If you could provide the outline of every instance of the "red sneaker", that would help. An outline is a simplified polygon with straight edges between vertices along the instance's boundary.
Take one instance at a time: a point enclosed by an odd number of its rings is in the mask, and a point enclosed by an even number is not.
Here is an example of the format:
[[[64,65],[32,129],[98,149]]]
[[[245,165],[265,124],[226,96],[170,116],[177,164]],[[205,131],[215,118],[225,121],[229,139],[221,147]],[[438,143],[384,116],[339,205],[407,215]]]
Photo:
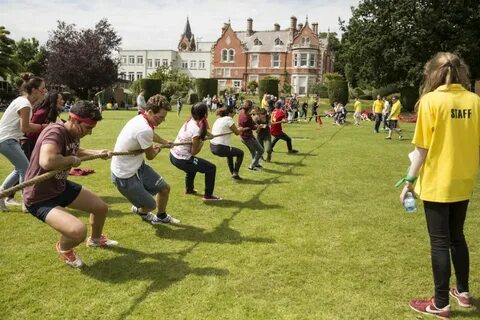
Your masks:
[[[447,307],[441,308],[442,309],[436,307],[435,304],[434,297],[433,297],[429,300],[411,300],[409,303],[410,308],[415,311],[426,315],[431,315],[441,319],[450,319],[450,305],[445,306]]]
[[[468,292],[465,292],[459,293],[456,288],[451,288],[449,292],[450,296],[451,296],[457,300],[459,306],[467,308],[469,308],[473,306],[473,302],[471,297]]]

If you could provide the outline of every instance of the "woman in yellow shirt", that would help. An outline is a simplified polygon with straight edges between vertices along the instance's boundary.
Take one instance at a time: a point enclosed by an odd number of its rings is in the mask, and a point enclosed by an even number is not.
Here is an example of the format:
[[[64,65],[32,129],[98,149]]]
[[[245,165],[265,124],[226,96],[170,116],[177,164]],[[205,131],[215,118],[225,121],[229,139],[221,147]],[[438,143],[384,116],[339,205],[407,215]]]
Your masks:
[[[393,104],[388,116],[387,117],[386,121],[387,120],[389,124],[389,131],[388,136],[384,139],[391,139],[392,133],[392,131],[395,131],[399,136],[399,140],[402,140],[402,136],[400,130],[397,128],[398,124],[398,118],[400,114],[401,110],[401,104],[397,96],[393,96],[392,98],[392,102]]]
[[[429,300],[412,300],[409,305],[415,311],[443,318],[449,318],[450,314],[449,295],[453,297],[461,307],[472,307],[472,299],[469,293],[469,252],[463,230],[468,204],[475,185],[479,162],[480,130],[480,97],[467,90],[470,86],[469,70],[461,58],[451,53],[437,53],[424,67],[424,81],[422,87],[422,95],[418,103],[418,117],[413,142],[415,148],[411,157],[412,161],[400,198],[402,204],[406,193],[414,191],[413,183],[418,179],[414,190],[423,201],[431,248],[431,259],[436,295]],[[449,284],[452,259],[456,277],[456,286],[450,289]]]

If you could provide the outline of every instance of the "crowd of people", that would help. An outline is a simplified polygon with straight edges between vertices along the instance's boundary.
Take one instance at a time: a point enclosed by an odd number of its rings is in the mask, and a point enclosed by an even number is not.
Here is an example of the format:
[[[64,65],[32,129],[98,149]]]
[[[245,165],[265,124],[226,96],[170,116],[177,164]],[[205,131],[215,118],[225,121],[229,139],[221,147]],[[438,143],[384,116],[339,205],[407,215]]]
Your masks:
[[[429,300],[413,299],[409,305],[415,311],[448,319],[450,315],[449,295],[462,307],[470,307],[474,304],[469,291],[469,253],[463,230],[468,206],[478,173],[480,138],[480,97],[468,91],[470,84],[468,68],[458,56],[450,53],[439,53],[425,65],[421,96],[417,104],[418,118],[413,141],[415,148],[410,156],[411,162],[407,175],[399,182],[405,184],[399,198],[402,204],[408,192],[414,192],[423,200],[430,242],[435,296]],[[285,140],[289,154],[297,153],[282,125],[307,117],[308,103],[299,104],[295,96],[285,100],[266,94],[258,107],[250,100],[241,101],[237,124],[234,119],[237,103],[232,96],[225,96],[224,104],[214,96],[192,106],[188,117],[173,141],[159,136],[155,130],[166,118],[171,106],[167,99],[160,95],[154,95],[146,101],[140,93],[138,101],[138,114],[126,123],[117,138],[113,152],[133,152],[128,155],[114,155],[111,164],[112,183],[132,206],[131,210],[144,221],[154,224],[177,224],[181,221],[166,212],[171,188],[164,178],[144,161],[154,159],[163,148],[170,148],[170,163],[185,173],[185,194],[192,195],[200,193],[194,188],[197,172],[205,175],[204,201],[218,201],[223,199],[214,193],[217,168],[214,164],[198,156],[206,140],[211,140],[210,149],[213,155],[225,158],[232,180],[242,180],[240,172],[244,158],[244,150],[232,146],[232,135],[238,135],[252,156],[247,169],[253,171],[261,170],[265,162],[271,161],[273,149],[279,140]],[[101,110],[92,102],[79,100],[70,107],[67,120],[59,121],[59,114],[64,108],[64,100],[59,92],[47,92],[44,79],[25,73],[20,96],[10,103],[0,121],[0,152],[15,168],[4,180],[0,190],[8,189],[17,183],[36,178],[54,170],[56,174],[25,187],[22,194],[25,210],[61,234],[55,249],[65,263],[76,268],[83,266],[83,261],[73,249],[84,241],[90,247],[115,247],[119,242],[105,237],[103,231],[109,207],[100,197],[83,186],[68,180],[68,168],[80,166],[83,156],[94,156],[105,159],[112,158],[112,151],[80,148],[80,140],[91,133],[102,118]],[[402,139],[398,122],[401,106],[397,95],[390,100],[378,96],[372,106],[375,133],[379,133],[381,122],[388,131],[387,139],[391,139],[394,132]],[[347,112],[343,103],[334,103],[332,112],[327,113],[333,118],[334,124],[341,125],[345,122]],[[90,213],[91,235],[87,238],[87,227],[68,211],[66,207]],[[364,118],[360,101],[356,98],[353,117],[356,125]],[[5,210],[16,201],[0,198],[0,209]],[[452,263],[455,270],[456,284],[454,288],[449,287]],[[211,129],[208,120],[208,111],[216,113],[217,117]],[[310,118],[320,118],[317,113],[318,101],[314,101]],[[181,104],[177,111],[180,117]]]

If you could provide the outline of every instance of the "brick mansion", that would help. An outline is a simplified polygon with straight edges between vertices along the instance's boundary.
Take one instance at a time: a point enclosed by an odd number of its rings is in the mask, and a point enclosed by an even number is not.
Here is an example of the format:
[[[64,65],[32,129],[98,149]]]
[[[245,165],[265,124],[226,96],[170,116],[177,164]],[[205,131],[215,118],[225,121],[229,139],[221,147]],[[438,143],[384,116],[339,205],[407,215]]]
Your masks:
[[[318,23],[309,24],[308,20],[303,23],[297,23],[296,17],[291,16],[289,28],[282,29],[278,23],[274,24],[272,30],[254,31],[253,19],[247,19],[246,29],[235,31],[230,23],[226,23],[222,26],[220,37],[214,42],[197,42],[192,32],[188,18],[176,50],[120,50],[121,63],[119,72],[122,78],[129,80],[140,79],[155,71],[161,65],[178,67],[191,78],[216,78],[220,89],[231,87],[244,91],[247,83],[251,81],[258,81],[267,76],[278,78],[282,84],[285,80],[292,85],[292,92],[301,95],[306,94],[310,86],[321,80],[324,73],[333,72],[334,55],[330,47],[327,38],[319,37]]]

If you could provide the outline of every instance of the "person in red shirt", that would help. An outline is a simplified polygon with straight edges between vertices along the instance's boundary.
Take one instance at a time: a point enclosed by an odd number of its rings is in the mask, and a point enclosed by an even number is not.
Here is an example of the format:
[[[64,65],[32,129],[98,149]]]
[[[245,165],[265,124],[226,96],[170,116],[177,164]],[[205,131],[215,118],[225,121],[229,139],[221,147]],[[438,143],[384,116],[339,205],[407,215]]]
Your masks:
[[[246,145],[250,152],[252,157],[252,161],[248,169],[253,170],[257,170],[262,167],[259,162],[263,154],[264,150],[263,148],[254,136],[253,131],[257,129],[257,125],[253,120],[252,115],[250,114],[253,108],[253,102],[250,100],[245,100],[245,101],[239,114],[238,121],[238,126],[244,129],[240,134],[242,143]]]
[[[285,122],[285,112],[281,108],[281,103],[276,103],[274,112],[272,112],[271,119],[270,133],[274,138],[272,144],[271,150],[273,151],[275,144],[280,140],[286,141],[287,145],[288,153],[298,153],[298,150],[293,149],[291,139],[287,134],[283,132],[282,123]]]

